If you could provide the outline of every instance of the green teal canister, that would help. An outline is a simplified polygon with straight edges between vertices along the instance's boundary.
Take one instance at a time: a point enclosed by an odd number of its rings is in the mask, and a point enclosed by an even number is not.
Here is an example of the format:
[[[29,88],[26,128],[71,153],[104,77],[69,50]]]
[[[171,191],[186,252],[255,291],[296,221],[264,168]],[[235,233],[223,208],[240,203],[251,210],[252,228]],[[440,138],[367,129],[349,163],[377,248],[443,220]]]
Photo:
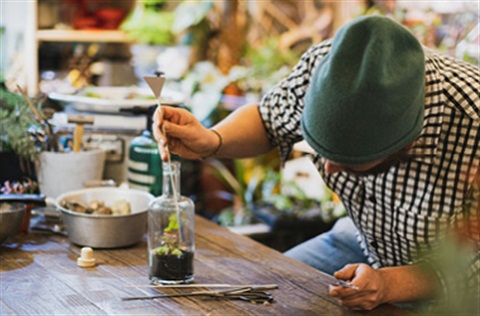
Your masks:
[[[158,146],[150,131],[146,130],[142,132],[142,134],[132,139],[129,148],[129,152],[127,176],[127,180],[130,188],[145,191],[157,196],[162,195],[162,181],[163,177],[162,168],[162,161],[159,152]]]

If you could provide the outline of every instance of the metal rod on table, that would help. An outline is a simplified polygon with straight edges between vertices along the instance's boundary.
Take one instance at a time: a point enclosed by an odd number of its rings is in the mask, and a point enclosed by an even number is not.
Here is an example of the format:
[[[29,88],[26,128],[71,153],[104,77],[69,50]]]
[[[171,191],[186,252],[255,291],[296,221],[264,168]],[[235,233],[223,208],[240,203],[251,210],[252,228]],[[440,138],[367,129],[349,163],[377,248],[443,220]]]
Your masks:
[[[343,280],[338,279],[332,280],[328,280],[320,279],[320,282],[327,285],[338,286],[346,288],[350,288],[356,290],[360,290],[360,288],[356,286],[355,286],[348,282]]]
[[[180,293],[162,294],[146,296],[124,297],[120,298],[124,301],[135,300],[148,300],[160,298],[182,297],[203,296],[220,299],[227,299],[248,301],[254,303],[269,303],[273,301],[273,296],[269,293],[264,291],[266,288],[255,288],[247,286],[248,287],[238,287],[231,289],[220,291],[206,290],[208,291],[196,291],[184,293]]]
[[[230,288],[238,288],[249,287],[253,288],[257,290],[262,290],[277,289],[279,285],[275,284],[263,284],[265,285],[259,284],[186,284],[182,285],[130,285],[125,287],[130,288],[192,288],[207,287]]]

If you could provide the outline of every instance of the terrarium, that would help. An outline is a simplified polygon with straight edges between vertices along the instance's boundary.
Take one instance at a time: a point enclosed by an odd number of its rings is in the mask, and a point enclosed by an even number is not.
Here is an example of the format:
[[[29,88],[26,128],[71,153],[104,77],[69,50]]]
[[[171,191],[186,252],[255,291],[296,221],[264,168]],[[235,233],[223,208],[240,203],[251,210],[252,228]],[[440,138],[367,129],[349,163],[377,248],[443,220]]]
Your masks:
[[[190,198],[181,195],[180,188],[180,161],[172,161],[169,163],[163,163],[162,169],[163,173],[163,191],[161,196],[153,200],[149,205],[148,220],[149,276],[151,283],[156,285],[161,284],[174,284],[189,283],[194,280],[194,271],[193,267],[194,253],[194,204]]]

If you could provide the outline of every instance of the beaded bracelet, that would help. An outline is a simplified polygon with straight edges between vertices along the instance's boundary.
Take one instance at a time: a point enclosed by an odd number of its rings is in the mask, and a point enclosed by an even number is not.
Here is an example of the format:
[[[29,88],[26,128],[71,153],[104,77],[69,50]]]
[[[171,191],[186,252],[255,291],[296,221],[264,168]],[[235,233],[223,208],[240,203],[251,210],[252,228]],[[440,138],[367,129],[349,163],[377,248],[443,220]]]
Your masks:
[[[209,129],[213,132],[218,136],[219,142],[218,146],[215,149],[212,153],[204,157],[201,157],[202,160],[204,160],[209,158],[215,155],[219,151],[223,144],[223,138],[219,132],[214,129]]]

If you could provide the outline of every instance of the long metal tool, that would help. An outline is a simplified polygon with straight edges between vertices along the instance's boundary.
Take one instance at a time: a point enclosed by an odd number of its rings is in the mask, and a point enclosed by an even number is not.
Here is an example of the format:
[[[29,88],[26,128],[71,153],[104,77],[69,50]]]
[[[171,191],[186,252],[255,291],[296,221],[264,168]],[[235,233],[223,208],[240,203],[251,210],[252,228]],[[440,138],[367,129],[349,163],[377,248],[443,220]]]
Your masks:
[[[242,288],[230,289],[222,291],[214,291],[210,290],[206,291],[197,291],[185,293],[181,293],[163,294],[147,296],[128,297],[124,297],[120,298],[124,301],[133,300],[148,300],[161,298],[184,297],[201,296],[216,299],[241,300],[246,301],[257,304],[267,303],[271,303],[273,300],[273,296],[269,293],[264,290],[267,288],[261,287],[256,288],[252,287],[240,287]]]
[[[166,152],[169,167],[170,171],[170,180],[173,192],[176,211],[178,226],[178,236],[180,244],[184,241],[182,223],[180,215],[180,209],[178,205],[178,201],[179,195],[176,188],[177,188],[175,180],[173,176],[173,169],[170,152],[167,144],[166,146],[165,144],[164,149]],[[162,74],[157,76],[145,76],[144,79],[147,83],[152,91],[156,99],[158,109],[163,118],[163,114],[161,102],[161,93],[163,89],[165,82],[165,78]],[[166,137],[166,134],[162,123],[162,132]]]
[[[200,283],[198,284],[192,283],[194,284],[187,284],[165,285],[129,285],[124,287],[129,288],[153,288],[157,289],[168,288],[222,288],[242,288],[249,287],[257,289],[260,288],[264,290],[273,289],[277,289],[279,285],[275,284],[204,284]]]

